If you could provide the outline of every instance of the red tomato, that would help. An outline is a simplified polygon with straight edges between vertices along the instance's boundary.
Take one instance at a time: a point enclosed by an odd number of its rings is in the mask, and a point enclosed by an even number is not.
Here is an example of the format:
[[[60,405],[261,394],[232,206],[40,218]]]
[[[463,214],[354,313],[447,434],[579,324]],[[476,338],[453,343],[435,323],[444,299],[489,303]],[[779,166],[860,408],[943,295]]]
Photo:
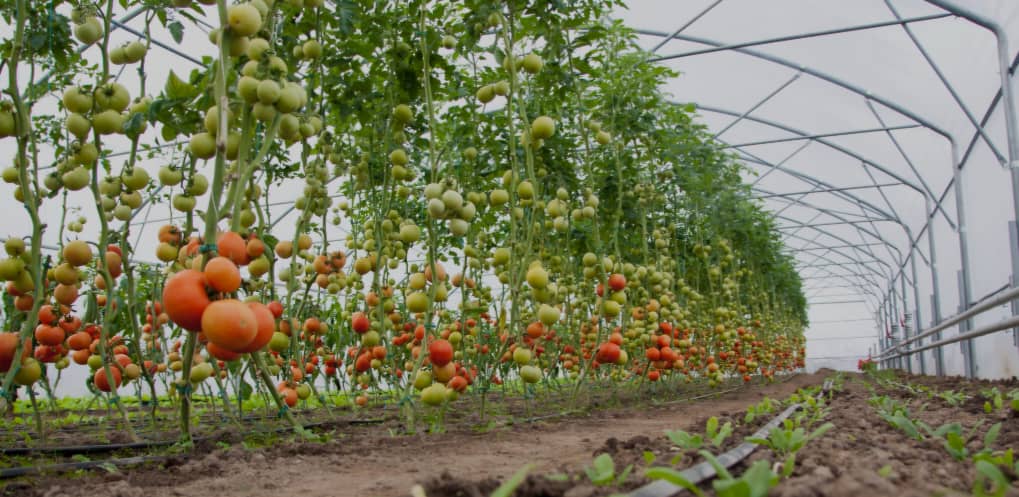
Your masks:
[[[428,344],[429,358],[433,365],[440,367],[444,366],[452,361],[453,355],[454,353],[452,345],[446,340],[436,340]]]

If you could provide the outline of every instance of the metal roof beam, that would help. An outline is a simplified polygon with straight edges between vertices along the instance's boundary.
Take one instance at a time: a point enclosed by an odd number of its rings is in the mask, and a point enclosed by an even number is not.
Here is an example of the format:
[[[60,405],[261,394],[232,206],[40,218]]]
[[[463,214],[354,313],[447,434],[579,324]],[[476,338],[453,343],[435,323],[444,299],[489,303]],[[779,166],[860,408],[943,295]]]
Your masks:
[[[683,31],[701,18],[721,3],[723,0],[716,0],[710,4],[696,15],[677,29],[672,33],[666,37],[665,37],[650,50],[651,53],[655,53],[663,46],[673,39]]]
[[[922,128],[920,124],[912,124],[893,126],[886,126],[882,124],[882,127],[836,132],[807,135],[765,140],[735,144],[728,144],[722,147],[727,148],[754,146],[780,143],[821,138],[837,137],[880,132],[889,132],[899,130]]]
[[[761,199],[777,197],[783,197],[802,194],[825,193],[876,188],[896,186],[902,185],[902,183],[897,182],[874,185],[865,185],[836,188],[832,188],[818,189],[806,191],[783,193],[773,193],[750,197],[753,199]]]
[[[945,13],[928,15],[896,20],[871,23],[805,33],[776,37],[753,41],[730,44],[654,58],[650,61],[663,61],[724,51],[741,49],[755,46],[806,39],[810,38],[885,27],[940,19],[954,16],[953,14]],[[676,39],[681,39],[678,33],[667,36],[667,40]]]

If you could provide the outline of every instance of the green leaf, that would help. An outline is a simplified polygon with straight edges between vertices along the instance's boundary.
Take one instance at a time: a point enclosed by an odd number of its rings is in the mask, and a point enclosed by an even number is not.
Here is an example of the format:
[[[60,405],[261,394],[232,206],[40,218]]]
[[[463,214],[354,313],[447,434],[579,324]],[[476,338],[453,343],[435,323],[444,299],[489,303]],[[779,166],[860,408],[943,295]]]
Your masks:
[[[713,438],[717,432],[719,424],[718,418],[713,416],[708,419],[706,426],[706,430],[705,432],[708,438]]]
[[[720,478],[728,480],[734,479],[733,478],[732,474],[718,461],[716,457],[706,450],[702,450],[697,452],[713,467]]]
[[[703,438],[699,435],[690,433],[680,430],[666,430],[665,433],[668,439],[678,446],[686,450],[695,450],[700,448],[703,444]]]
[[[633,469],[633,464],[629,464],[619,475],[615,481],[616,485],[621,485],[626,481]]]
[[[643,454],[643,460],[644,460],[646,464],[650,465],[651,464],[656,460],[656,456],[653,452],[649,451],[644,451]]]
[[[783,465],[782,477],[787,478],[791,476],[795,469],[796,459],[796,452],[792,452],[787,455]]]
[[[585,471],[591,482],[597,485],[606,485],[613,482],[615,474],[615,466],[612,457],[608,454],[603,453],[594,459],[591,467],[585,468]]]
[[[498,487],[491,495],[491,497],[510,497],[516,489],[525,479],[530,470],[533,468],[533,464],[527,464],[515,473]]]
[[[992,450],[992,447],[996,441],[1000,433],[1001,425],[1000,422],[991,426],[991,427],[985,435],[983,443],[983,448],[986,450]]]
[[[196,87],[180,79],[172,69],[167,78],[164,90],[168,98],[175,99],[181,99],[186,100],[191,98],[198,94],[198,91]]]
[[[1009,487],[1009,481],[999,469],[994,465],[986,461],[980,460],[975,463],[977,475],[972,492],[975,497],[1001,497],[1005,495]],[[992,485],[988,489],[988,484]]]
[[[183,39],[184,26],[178,21],[172,21],[166,26],[175,42],[180,45]]]
[[[835,427],[834,424],[830,423],[826,423],[812,432],[809,436],[807,436],[806,442],[811,441],[823,435]]]
[[[254,390],[252,386],[247,382],[242,380],[239,385],[239,394],[242,400],[247,400],[253,396]]]
[[[645,471],[645,475],[648,479],[657,480],[664,480],[674,485],[684,488],[699,497],[703,497],[703,492],[695,485],[683,476],[682,473],[673,469],[664,467],[654,467]]]

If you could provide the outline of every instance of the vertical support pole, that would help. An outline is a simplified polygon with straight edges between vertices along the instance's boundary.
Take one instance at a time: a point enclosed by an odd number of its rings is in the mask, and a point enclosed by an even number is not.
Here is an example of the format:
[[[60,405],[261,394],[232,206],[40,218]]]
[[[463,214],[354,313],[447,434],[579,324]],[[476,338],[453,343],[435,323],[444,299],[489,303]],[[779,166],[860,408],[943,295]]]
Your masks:
[[[943,360],[942,347],[937,347],[933,349],[935,364],[935,372],[936,376],[944,376],[944,365]],[[941,320],[936,319],[932,316],[929,327],[932,327],[938,324]],[[931,295],[932,309],[937,302],[937,300],[933,294]],[[933,341],[937,342],[940,338],[940,332],[934,335]],[[918,345],[922,345],[922,341]]]
[[[928,241],[932,287],[931,301],[932,303],[932,315],[931,326],[937,325],[942,320],[941,307],[937,255],[935,239],[935,228],[936,220],[930,217],[932,211],[929,198],[925,197],[925,209],[930,220],[928,224]],[[937,376],[944,376],[944,368],[943,351],[941,347],[934,348],[935,366],[935,371]],[[941,333],[939,332],[932,337],[933,342],[941,339]]]
[[[964,366],[964,374],[969,378],[975,377],[975,365],[973,361],[972,340],[965,340],[960,342],[961,352],[963,356]],[[958,271],[957,275],[960,297],[961,299],[964,292],[965,279],[962,271]],[[959,323],[959,334],[964,333],[970,329],[969,320],[965,320]],[[968,302],[964,301],[960,301],[957,312],[962,313],[968,308]]]
[[[888,302],[889,308],[888,319],[892,346],[896,345],[900,342],[898,318],[899,314],[897,302],[897,292],[895,286],[895,279],[889,281],[889,297]],[[903,358],[900,356],[895,359],[895,368],[901,370]]]
[[[900,327],[902,331],[902,340],[908,340],[910,336],[910,329],[906,322],[911,319],[907,303],[906,282],[906,278],[904,274],[902,274],[900,279],[901,293],[900,291],[901,309],[901,314],[897,317],[900,321]],[[903,359],[906,371],[912,374],[912,354],[906,354]]]
[[[877,307],[875,319],[876,323],[878,344],[878,356],[882,357],[885,353],[887,349],[885,342],[884,329],[883,303]],[[887,361],[887,359],[881,359],[878,363],[879,368],[884,368]]]
[[[961,305],[959,312],[963,312],[968,309],[972,301],[971,278],[967,225],[965,209],[963,177],[958,166],[958,148],[953,138],[951,142],[952,156],[952,166],[954,181],[954,191],[956,203],[957,217],[958,240],[960,249],[961,268],[959,274],[959,297]],[[975,367],[973,354],[972,339],[963,341],[964,364],[966,364],[965,373],[969,378],[975,377]],[[963,333],[972,328],[972,319],[967,319],[959,323],[959,334]]]
[[[1010,286],[1014,288],[1019,284],[1019,224],[1015,221],[1010,221],[1009,226],[1010,251],[1012,266],[1012,273],[1010,279]],[[1012,316],[1019,315],[1019,300],[1014,300],[1010,303]],[[1013,329],[1013,344],[1019,348],[1019,327]]]
[[[912,322],[915,323],[915,328],[919,330],[922,326],[919,291],[919,284],[917,276],[916,261],[916,254],[911,250],[910,257],[914,307],[914,311],[912,317]],[[918,354],[920,374],[927,375],[925,357],[923,351]],[[907,235],[912,239],[911,233],[907,229]],[[914,246],[913,251],[919,251],[919,248]],[[918,347],[922,345],[922,340],[916,346]]]

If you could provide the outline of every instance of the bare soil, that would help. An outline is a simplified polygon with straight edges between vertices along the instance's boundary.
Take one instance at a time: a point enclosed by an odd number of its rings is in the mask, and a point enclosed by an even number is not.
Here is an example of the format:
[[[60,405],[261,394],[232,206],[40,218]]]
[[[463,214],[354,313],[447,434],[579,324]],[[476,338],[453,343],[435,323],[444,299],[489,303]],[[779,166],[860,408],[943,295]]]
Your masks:
[[[919,441],[912,439],[882,419],[868,401],[872,394],[886,395],[907,403],[911,416],[935,428],[946,423],[959,422],[967,432],[978,426],[967,447],[972,454],[983,448],[983,435],[992,424],[1001,423],[1001,432],[992,450],[1019,449],[1019,417],[1007,410],[985,413],[980,390],[996,386],[1004,393],[1019,386],[1015,380],[993,382],[899,375],[899,383],[930,386],[939,392],[949,391],[962,392],[972,397],[958,405],[893,386],[883,388],[861,375],[851,375],[829,404],[832,413],[825,419],[836,427],[800,451],[795,472],[771,491],[769,495],[783,497],[822,497],[888,496],[903,497],[951,496],[971,495],[975,476],[973,462],[955,460],[944,447],[942,441],[929,438]],[[670,455],[679,452],[662,434],[649,431],[629,438],[611,437],[591,455],[609,452],[617,463],[617,469],[628,464],[634,464],[634,475],[623,485],[594,488],[576,465],[560,468],[567,480],[549,481],[547,472],[530,475],[514,494],[518,497],[595,497],[630,491],[649,481],[643,477],[645,451],[656,455],[655,466],[670,465]],[[429,497],[485,497],[501,483],[493,477],[481,478],[445,473],[426,482],[425,488]],[[751,425],[740,426],[723,448],[711,450],[717,454],[737,444],[767,420],[756,420]],[[778,461],[778,457],[768,449],[760,448],[742,463],[731,469],[737,476],[756,460]],[[731,413],[721,408],[704,416],[717,415],[723,423],[728,418],[736,424],[743,419],[743,413]],[[679,469],[688,467],[700,458],[684,453],[673,466]],[[1006,496],[1019,497],[1019,475],[1005,473],[1013,482]],[[683,429],[703,432],[704,418],[699,418]],[[700,486],[708,496],[713,494],[709,482]],[[579,462],[589,463],[590,457]]]
[[[0,494],[54,497],[62,496],[167,497],[209,495],[220,497],[299,495],[306,497],[323,496],[392,497],[408,495],[412,485],[428,482],[429,497],[445,495],[471,495],[494,486],[528,462],[536,465],[535,473],[576,473],[589,464],[597,452],[607,450],[607,439],[629,440],[635,437],[662,438],[663,429],[703,430],[705,418],[722,413],[739,413],[766,396],[782,399],[802,387],[821,384],[824,374],[801,375],[774,384],[752,385],[738,391],[684,403],[653,405],[635,403],[573,415],[552,417],[531,423],[499,426],[483,431],[477,430],[476,415],[461,408],[449,419],[446,434],[398,435],[396,421],[373,425],[336,425],[332,441],[325,444],[289,440],[266,448],[248,450],[236,445],[221,449],[222,444],[202,443],[195,452],[170,459],[159,466],[124,469],[109,474],[57,475],[17,479],[3,483]],[[531,477],[517,495],[560,495],[576,484]],[[452,485],[443,492],[435,482],[448,481]],[[548,414],[547,405],[538,409]]]

